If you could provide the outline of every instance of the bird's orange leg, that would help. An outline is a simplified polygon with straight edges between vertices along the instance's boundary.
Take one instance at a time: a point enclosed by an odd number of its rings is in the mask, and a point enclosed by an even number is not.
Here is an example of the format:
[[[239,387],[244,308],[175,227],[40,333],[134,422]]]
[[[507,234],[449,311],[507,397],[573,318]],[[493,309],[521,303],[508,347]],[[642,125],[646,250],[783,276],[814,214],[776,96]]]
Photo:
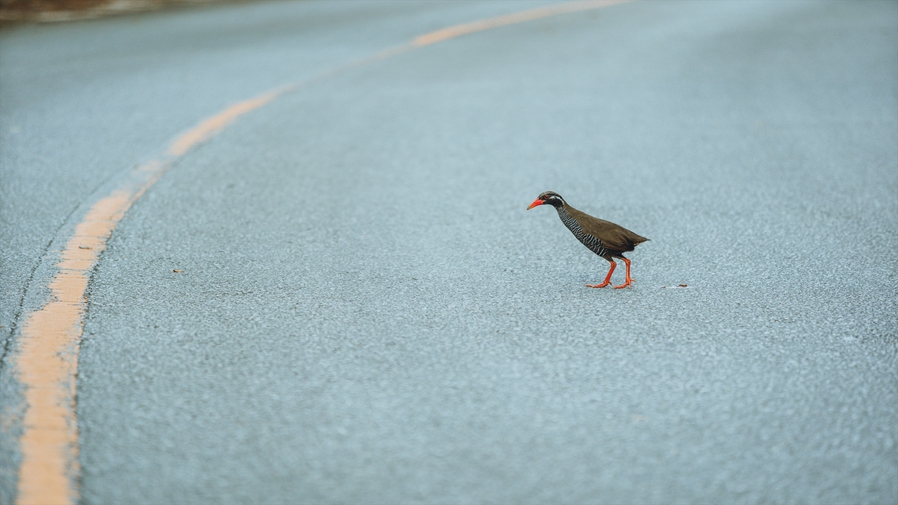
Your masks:
[[[612,260],[608,262],[610,262],[610,268],[604,281],[600,284],[588,284],[585,286],[592,288],[603,288],[609,285],[611,277],[613,272],[616,267],[616,263]]]
[[[631,261],[625,258],[620,258],[625,262],[626,268],[626,275],[624,284],[618,286],[614,286],[615,289],[619,289],[627,287],[631,287],[631,285],[634,281],[630,275]]]

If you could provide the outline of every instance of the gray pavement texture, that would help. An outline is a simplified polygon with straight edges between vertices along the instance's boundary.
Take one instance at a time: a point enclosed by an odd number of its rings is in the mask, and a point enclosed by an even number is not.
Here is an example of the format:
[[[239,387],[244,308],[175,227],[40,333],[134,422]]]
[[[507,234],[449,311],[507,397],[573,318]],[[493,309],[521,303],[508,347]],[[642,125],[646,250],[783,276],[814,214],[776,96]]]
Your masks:
[[[90,504],[169,503],[571,503],[896,503],[898,491],[898,2],[634,2],[486,31],[346,70],[291,92],[239,121],[186,157],[135,204],[115,233],[91,281],[78,384],[83,501]],[[104,178],[154,153],[172,136],[227,104],[370,54],[438,27],[532,6],[518,3],[372,4],[300,2],[230,6],[205,11],[0,32],[4,321],[13,321],[27,274],[65,213]],[[652,238],[631,254],[636,285],[630,290],[592,290],[582,284],[602,280],[608,264],[579,245],[550,209],[523,210],[542,190],[556,190],[576,207]],[[52,58],[117,32],[138,51],[133,60],[125,44],[98,51],[93,71],[70,58],[32,70],[28,58]],[[101,88],[114,94],[91,116],[76,113]],[[76,121],[108,126],[99,139]],[[62,151],[79,163],[54,165]],[[109,110],[129,111],[121,120],[104,116]],[[74,71],[78,86],[59,77]]]

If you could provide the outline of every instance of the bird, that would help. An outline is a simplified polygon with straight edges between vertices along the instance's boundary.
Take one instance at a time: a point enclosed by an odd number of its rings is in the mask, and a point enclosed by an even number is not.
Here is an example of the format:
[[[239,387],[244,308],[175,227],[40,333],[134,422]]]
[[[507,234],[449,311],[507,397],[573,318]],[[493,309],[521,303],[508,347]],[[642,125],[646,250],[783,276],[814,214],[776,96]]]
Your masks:
[[[616,289],[631,287],[634,281],[631,277],[631,261],[622,255],[626,252],[633,251],[636,246],[649,240],[617,224],[591,216],[570,206],[559,194],[552,191],[547,191],[540,194],[535,201],[528,206],[527,210],[546,204],[553,206],[556,210],[561,220],[580,242],[593,252],[610,263],[610,267],[606,277],[601,284],[585,284],[591,288],[603,288],[610,285],[612,274],[617,265],[613,258],[619,258],[623,260],[626,266],[626,276],[624,284],[612,286]]]

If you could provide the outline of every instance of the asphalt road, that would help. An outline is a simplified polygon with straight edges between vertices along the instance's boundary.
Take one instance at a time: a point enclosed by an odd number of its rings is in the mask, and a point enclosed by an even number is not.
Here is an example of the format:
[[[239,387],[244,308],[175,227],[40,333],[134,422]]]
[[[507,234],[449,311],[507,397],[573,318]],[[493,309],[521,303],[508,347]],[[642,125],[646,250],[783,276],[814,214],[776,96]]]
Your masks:
[[[343,70],[297,88],[238,121],[185,157],[136,203],[118,226],[91,280],[77,386],[82,498],[86,504],[321,503],[882,503],[898,498],[898,2],[680,2],[632,3],[486,30]],[[225,107],[279,86],[304,81],[442,27],[533,7],[544,3],[274,2],[233,5],[52,26],[24,26],[0,31],[0,333],[8,342],[21,314],[42,300],[25,286],[41,280],[40,258],[72,212],[113,176],[160,153],[172,138]],[[634,289],[594,290],[582,285],[603,279],[608,264],[579,245],[549,208],[524,208],[543,190],[556,190],[574,206],[653,239],[632,252]],[[16,427],[4,427],[0,483],[7,502],[15,496]],[[0,380],[3,409],[15,409],[17,386],[6,367]]]

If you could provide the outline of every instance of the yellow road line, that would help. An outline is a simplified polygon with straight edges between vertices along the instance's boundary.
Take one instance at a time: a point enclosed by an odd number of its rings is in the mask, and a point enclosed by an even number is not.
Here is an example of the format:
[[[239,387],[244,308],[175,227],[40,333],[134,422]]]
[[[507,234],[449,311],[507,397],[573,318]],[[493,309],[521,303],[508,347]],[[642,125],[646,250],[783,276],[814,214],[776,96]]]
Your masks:
[[[18,353],[13,359],[19,382],[25,386],[25,409],[20,447],[23,459],[19,472],[17,504],[22,505],[64,505],[77,503],[79,495],[75,483],[80,472],[78,461],[78,433],[74,402],[79,350],[86,304],[85,293],[91,272],[114,229],[134,202],[172,166],[173,158],[163,161],[152,161],[136,169],[138,182],[129,184],[94,204],[80,223],[61,253],[56,267],[58,272],[50,283],[51,298],[42,308],[27,315],[23,324]],[[166,152],[171,156],[181,156],[240,116],[258,108],[275,98],[279,92],[273,92],[234,105],[204,121],[175,140]]]
[[[585,0],[538,8],[453,26],[438,30],[419,36],[412,41],[415,46],[425,46],[463,35],[552,16],[556,15],[596,9],[625,2],[629,0]]]
[[[167,153],[172,156],[182,156],[192,147],[216,134],[227,126],[238,117],[266,104],[278,96],[282,91],[274,91],[253,99],[235,105],[214,116],[203,121],[197,126],[180,137],[169,147]]]
[[[18,379],[25,388],[25,410],[20,447],[23,459],[19,472],[17,505],[68,505],[78,502],[79,492],[76,484],[80,471],[78,460],[78,431],[75,410],[75,390],[79,350],[86,304],[85,292],[93,269],[115,228],[132,204],[170,168],[175,160],[224,129],[237,118],[266,104],[297,85],[293,85],[234,105],[207,119],[179,137],[169,146],[163,159],[149,162],[135,170],[130,181],[95,203],[80,222],[61,253],[56,267],[58,271],[48,286],[52,295],[43,307],[24,316],[17,352],[11,360]],[[573,2],[525,11],[454,26],[421,35],[411,42],[324,74],[330,76],[343,69],[390,57],[418,47],[422,47],[463,35],[560,14],[589,10],[621,3],[628,0],[592,0]]]
[[[128,194],[118,192],[97,203],[79,225],[63,252],[57,265],[59,272],[50,284],[51,300],[41,309],[30,314],[23,325],[20,352],[16,363],[20,381],[27,386],[25,399],[28,406],[24,417],[21,444],[23,459],[20,473],[18,502],[24,504],[50,504],[75,503],[78,491],[72,485],[72,477],[78,474],[78,436],[74,413],[75,380],[85,292],[90,272],[114,227],[132,201]]]

